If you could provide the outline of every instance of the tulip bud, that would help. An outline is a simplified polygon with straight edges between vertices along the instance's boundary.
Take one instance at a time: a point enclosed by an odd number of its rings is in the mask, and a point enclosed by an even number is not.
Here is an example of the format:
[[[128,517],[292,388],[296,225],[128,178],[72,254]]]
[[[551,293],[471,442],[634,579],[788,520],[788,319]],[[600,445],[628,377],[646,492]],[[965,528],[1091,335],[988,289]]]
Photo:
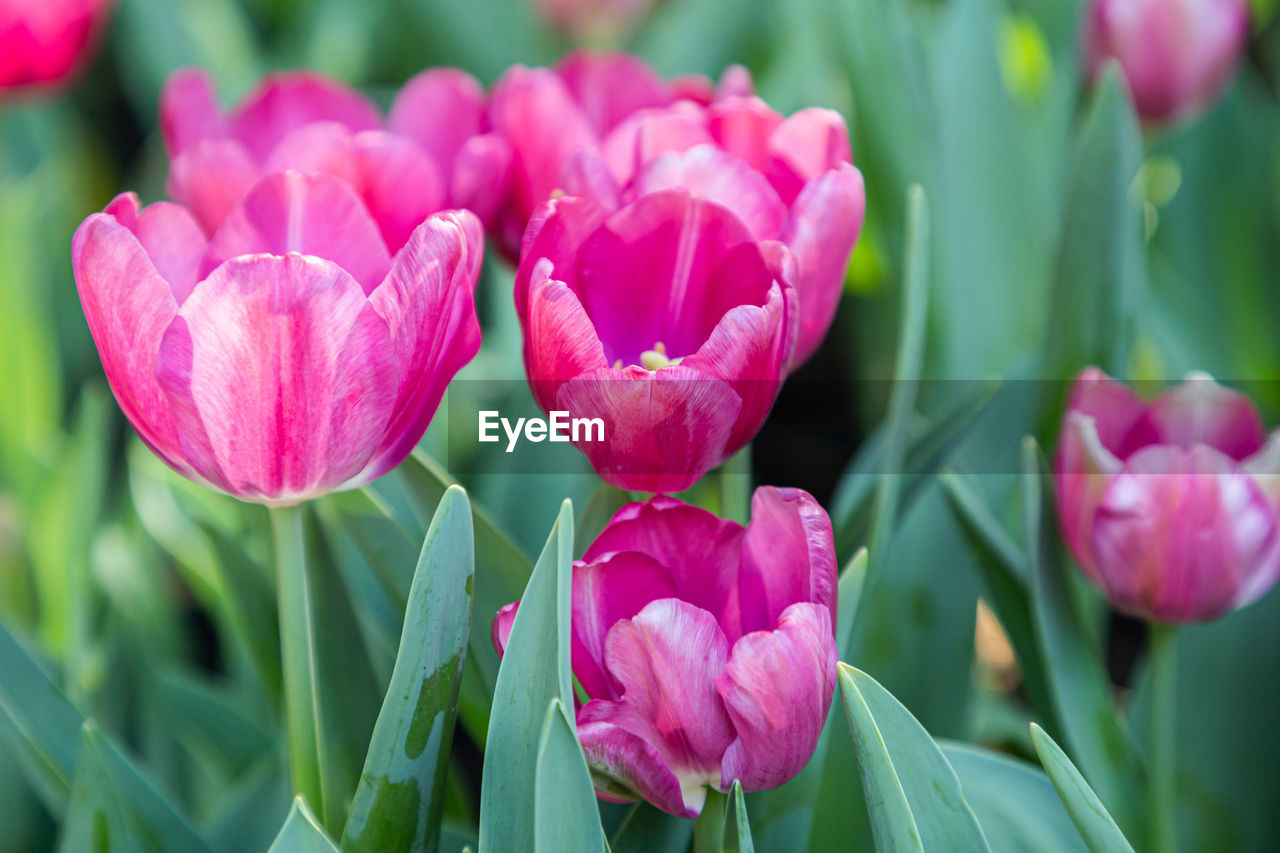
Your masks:
[[[0,4],[0,92],[12,88],[61,82],[84,61],[90,45],[106,18],[112,0],[7,0]]]
[[[1096,76],[1107,59],[1117,59],[1129,84],[1139,116],[1146,122],[1156,124],[1170,122],[1206,107],[1226,85],[1244,48],[1249,28],[1248,8],[1245,0],[1094,0],[1087,31],[1086,58],[1091,76]]]
[[[831,524],[824,510],[803,490],[766,488],[756,490],[747,528],[671,498],[660,497],[621,508],[574,567],[572,582],[572,662],[574,675],[590,699],[577,710],[577,730],[600,798],[614,803],[642,798],[676,816],[697,817],[709,788],[727,792],[736,779],[748,791],[771,789],[791,780],[811,758],[833,697],[837,653],[834,636],[837,576]],[[500,654],[508,641],[515,606],[509,604],[496,616],[492,634]]]
[[[1055,463],[1059,516],[1066,542],[1085,573],[1106,592],[1116,608],[1158,622],[1209,621],[1256,600],[1272,586],[1280,571],[1280,434],[1267,438],[1257,409],[1245,396],[1218,385],[1205,375],[1192,375],[1179,386],[1147,404],[1123,384],[1090,367],[1074,384]]]
[[[472,301],[483,249],[481,224],[467,211],[436,213],[415,229],[400,252],[392,255],[364,204],[347,183],[329,175],[279,172],[262,179],[232,210],[209,240],[187,208],[163,202],[143,209],[132,194],[122,195],[81,224],[72,242],[73,269],[86,318],[114,395],[141,438],[174,469],[196,481],[251,502],[288,504],[371,481],[399,463],[421,438],[451,377],[477,353],[481,336]]]

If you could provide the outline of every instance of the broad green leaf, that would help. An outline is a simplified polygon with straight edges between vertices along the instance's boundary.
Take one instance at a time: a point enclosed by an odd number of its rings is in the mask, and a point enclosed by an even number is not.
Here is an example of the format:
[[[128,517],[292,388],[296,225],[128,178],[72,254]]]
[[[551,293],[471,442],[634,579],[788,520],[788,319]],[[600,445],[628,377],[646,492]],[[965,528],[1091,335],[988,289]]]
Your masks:
[[[1096,637],[1091,635],[1069,587],[1053,509],[1052,475],[1045,469],[1036,441],[1027,437],[1023,447],[1023,497],[1026,549],[1032,582],[1032,600],[1037,641],[1044,656],[1044,667],[1050,692],[1065,739],[1103,800],[1124,819],[1130,812],[1129,794],[1138,781],[1135,750],[1111,700],[1109,683]]]
[[[293,797],[284,750],[277,750],[262,757],[255,766],[225,788],[209,810],[209,815],[201,824],[203,834],[216,851],[265,850],[280,831],[280,815],[288,813]]]
[[[958,778],[932,739],[909,712],[870,676],[841,662],[839,666],[839,680],[846,718],[854,743],[877,851],[986,851],[988,847],[976,817],[964,798]]]
[[[965,798],[974,812],[992,850],[1001,851],[1023,850],[1041,853],[1077,853],[1085,849],[1070,818],[1046,775],[1030,763],[965,743],[940,741],[941,749],[960,781]]]
[[[516,615],[496,683],[484,758],[479,828],[479,853],[519,853],[533,850],[535,815],[533,789],[536,774],[537,752],[548,704],[556,697],[567,707],[574,707],[570,662],[570,600],[573,536],[573,504],[566,500],[529,580]]]
[[[276,733],[269,718],[263,719],[264,714],[252,704],[244,693],[196,676],[193,672],[171,669],[158,674],[156,705],[173,733],[189,752],[222,769],[231,778],[237,777],[277,745]]]
[[[639,802],[633,807],[616,831],[610,843],[611,853],[687,853],[693,834],[693,822],[670,815],[645,802]]]
[[[560,698],[556,697],[549,702],[537,752],[535,791],[535,850],[544,853],[605,851],[605,840],[591,776],[575,731],[575,726]]]
[[[436,849],[460,684],[468,639],[474,571],[474,541],[470,505],[465,490],[453,485],[444,494],[425,539],[410,590],[398,654],[342,840],[344,851],[431,851]]]
[[[1144,282],[1143,212],[1131,189],[1142,162],[1143,140],[1121,72],[1114,64],[1104,71],[1076,146],[1066,187],[1066,203],[1054,277],[1044,376],[1065,379],[1091,363],[1115,375],[1126,373],[1137,305]]]
[[[266,695],[274,707],[278,708],[283,693],[276,593],[268,578],[260,567],[246,552],[238,540],[213,524],[202,524],[202,529],[215,555],[221,593],[219,600],[227,622],[246,651]]]
[[[285,822],[276,838],[267,853],[338,853],[338,847],[331,841],[302,797],[298,796],[294,800],[293,805]]]
[[[756,853],[741,783],[735,780],[730,793],[727,810],[723,849],[724,853]]]
[[[294,791],[319,808],[326,826],[341,827],[345,822],[376,713],[377,689],[341,579],[307,506],[274,509],[271,513],[276,542],[277,583],[287,735]]]
[[[1103,804],[1075,766],[1056,743],[1038,726],[1033,723],[1031,729],[1033,743],[1049,777],[1062,802],[1083,839],[1093,853],[1132,853],[1133,849]]]

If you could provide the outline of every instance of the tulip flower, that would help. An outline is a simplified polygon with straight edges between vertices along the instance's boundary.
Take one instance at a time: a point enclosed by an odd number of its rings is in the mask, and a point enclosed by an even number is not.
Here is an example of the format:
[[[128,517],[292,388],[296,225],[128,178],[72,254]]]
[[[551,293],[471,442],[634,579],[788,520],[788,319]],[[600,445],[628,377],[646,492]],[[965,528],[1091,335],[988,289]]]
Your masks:
[[[112,0],[4,0],[0,5],[0,91],[23,86],[59,83],[71,74],[84,60],[89,47],[107,16]]]
[[[799,305],[799,337],[790,368],[800,365],[817,349],[834,319],[851,254],[862,227],[866,196],[861,174],[854,166],[844,118],[830,109],[804,109],[785,119],[749,92],[748,84],[728,85],[709,103],[687,98],[664,105],[670,98],[648,69],[627,57],[600,58],[578,53],[563,63],[557,74],[545,71],[514,70],[494,89],[494,125],[511,139],[516,163],[516,189],[524,191],[513,203],[512,214],[518,222],[527,217],[530,201],[540,201],[556,190],[587,197],[612,210],[652,192],[679,187],[732,210],[756,240],[780,241],[789,247],[797,265],[794,283]],[[614,102],[594,92],[634,92],[634,103]],[[636,84],[603,86],[604,68]]]
[[[577,444],[600,476],[619,488],[664,493],[681,491],[746,444],[761,427],[779,391],[796,336],[795,294],[790,282],[795,266],[784,245],[754,241],[744,224],[725,208],[674,189],[651,193],[611,213],[591,200],[563,196],[546,204],[530,226],[516,281],[515,303],[523,327],[525,368],[536,400],[547,411],[567,411],[572,418],[601,418],[605,441],[586,435]]]
[[[170,160],[169,195],[190,208],[207,233],[212,234],[243,197],[266,174],[289,169],[330,174],[347,182],[361,199],[391,252],[399,251],[417,226],[432,213],[447,208],[468,208],[484,220],[495,215],[511,159],[506,141],[487,131],[484,93],[476,80],[458,69],[427,69],[409,81],[398,94],[385,121],[375,106],[360,94],[313,72],[292,72],[269,77],[228,115],[219,110],[211,81],[206,73],[190,68],[171,75],[161,96],[161,125]]]
[[[1117,608],[1153,621],[1174,623],[1212,620],[1256,600],[1275,583],[1280,569],[1280,432],[1268,439],[1256,407],[1244,395],[1218,385],[1205,375],[1192,375],[1178,387],[1149,402],[1093,367],[1083,372],[1074,384],[1055,463],[1059,517],[1067,544],[1086,574],[1104,590]]]
[[[546,23],[556,30],[572,37],[581,42],[615,42],[627,34],[651,12],[659,0],[534,0],[532,5]]]
[[[349,184],[330,175],[277,172],[255,184],[208,239],[190,210],[167,202],[141,208],[134,194],[121,195],[80,225],[72,244],[73,267],[86,319],[116,399],[142,439],[174,469],[196,481],[249,501],[283,506],[371,481],[399,463],[421,438],[451,377],[479,350],[480,333],[472,298],[481,260],[483,233],[478,220],[466,210],[436,213],[416,228],[398,253],[391,253],[372,217]]]
[[[1086,62],[1092,76],[1096,76],[1107,59],[1117,60],[1128,82],[1139,115],[1148,123],[1162,125],[1206,107],[1223,90],[1244,50],[1249,28],[1249,14],[1246,0],[1095,0],[1091,9],[1086,40]]]
[[[697,817],[709,788],[727,791],[737,779],[747,791],[771,789],[791,780],[810,760],[833,697],[837,654],[834,633],[837,575],[830,520],[821,506],[802,490],[765,487],[756,491],[747,528],[669,497],[623,506],[573,568],[571,657],[574,675],[590,700],[576,710],[577,732],[601,798],[615,803],[641,798],[676,816]],[[518,602],[499,610],[491,632],[500,655],[507,645]]]

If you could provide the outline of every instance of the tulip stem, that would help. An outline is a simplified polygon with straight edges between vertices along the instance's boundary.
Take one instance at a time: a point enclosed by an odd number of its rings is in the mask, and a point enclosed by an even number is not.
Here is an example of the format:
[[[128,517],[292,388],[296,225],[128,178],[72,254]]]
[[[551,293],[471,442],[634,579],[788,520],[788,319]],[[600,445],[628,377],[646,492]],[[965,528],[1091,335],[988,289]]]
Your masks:
[[[723,846],[727,800],[727,795],[712,788],[707,788],[707,795],[703,808],[695,823],[693,853],[721,853]]]
[[[1175,724],[1176,702],[1177,634],[1175,625],[1151,624],[1149,631],[1149,665],[1151,669],[1152,709],[1148,763],[1149,773],[1148,808],[1151,820],[1151,849],[1157,853],[1176,853],[1176,733]]]
[[[745,525],[749,522],[752,480],[751,449],[749,444],[723,463],[718,472],[721,516]]]
[[[272,508],[271,517],[276,559],[278,612],[283,675],[286,730],[291,774],[294,793],[303,797],[317,814],[324,814],[323,789],[321,769],[319,721],[313,667],[315,645],[312,618],[312,584],[308,572],[303,511],[300,506]]]

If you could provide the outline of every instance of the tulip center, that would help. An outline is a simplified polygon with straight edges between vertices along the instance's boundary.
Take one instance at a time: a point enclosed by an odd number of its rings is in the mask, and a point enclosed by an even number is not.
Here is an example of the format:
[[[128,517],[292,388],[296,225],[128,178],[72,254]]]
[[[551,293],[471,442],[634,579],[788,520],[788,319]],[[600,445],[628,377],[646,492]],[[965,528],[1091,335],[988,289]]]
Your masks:
[[[649,371],[656,371],[666,367],[679,365],[683,361],[683,356],[673,358],[668,355],[666,345],[661,341],[656,341],[652,349],[644,350],[640,355],[640,366]],[[623,369],[623,362],[620,358],[615,361],[613,368],[618,369]]]

